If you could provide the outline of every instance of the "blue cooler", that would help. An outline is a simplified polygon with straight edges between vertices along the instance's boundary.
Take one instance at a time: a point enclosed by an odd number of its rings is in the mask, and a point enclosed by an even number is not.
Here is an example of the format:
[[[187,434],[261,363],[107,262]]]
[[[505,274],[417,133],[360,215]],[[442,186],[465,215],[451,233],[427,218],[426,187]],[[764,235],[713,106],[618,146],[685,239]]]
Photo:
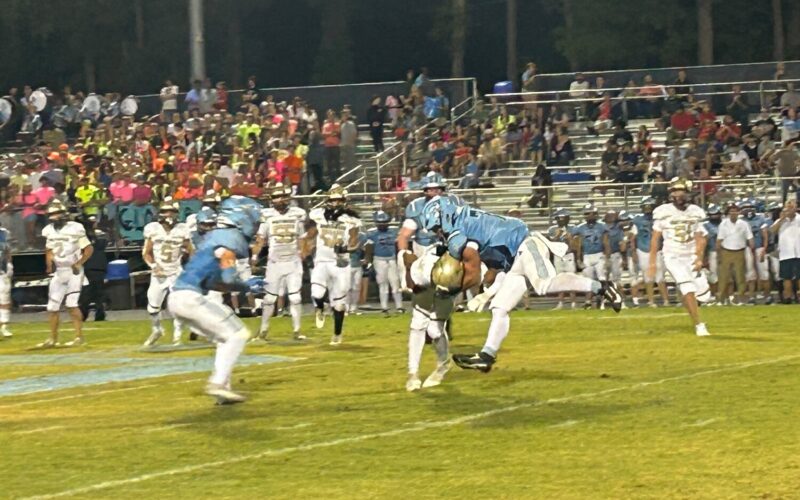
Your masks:
[[[514,86],[512,81],[501,81],[494,84],[493,89],[493,93],[498,94],[508,94],[514,92]]]
[[[120,259],[111,261],[108,265],[106,278],[108,281],[121,280],[130,280],[130,273],[128,261]]]

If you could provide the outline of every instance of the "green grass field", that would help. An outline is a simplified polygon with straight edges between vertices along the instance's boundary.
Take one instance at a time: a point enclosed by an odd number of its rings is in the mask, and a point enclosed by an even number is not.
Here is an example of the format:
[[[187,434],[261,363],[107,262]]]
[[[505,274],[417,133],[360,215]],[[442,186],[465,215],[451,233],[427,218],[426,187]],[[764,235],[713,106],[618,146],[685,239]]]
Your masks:
[[[237,368],[235,386],[250,397],[244,405],[217,408],[202,392],[206,371],[24,394],[2,393],[12,380],[49,374],[67,378],[88,370],[127,369],[140,363],[161,365],[211,359],[212,350],[143,354],[138,347],[147,335],[147,322],[88,323],[88,346],[43,352],[25,350],[46,336],[44,323],[15,324],[15,338],[0,343],[0,498],[407,498],[760,498],[800,498],[800,338],[797,307],[780,307],[710,308],[702,310],[713,337],[697,339],[680,308],[624,311],[618,316],[609,311],[513,313],[511,332],[493,372],[484,374],[453,368],[442,386],[411,394],[404,392],[408,317],[350,316],[345,323],[345,345],[328,347],[329,331],[315,333],[306,345],[288,341],[248,347],[245,354],[285,356],[295,360]],[[489,315],[459,314],[455,318],[453,351],[470,351],[483,344]],[[289,322],[282,318],[273,323],[273,337],[289,339]],[[425,348],[422,377],[434,367],[434,350]]]

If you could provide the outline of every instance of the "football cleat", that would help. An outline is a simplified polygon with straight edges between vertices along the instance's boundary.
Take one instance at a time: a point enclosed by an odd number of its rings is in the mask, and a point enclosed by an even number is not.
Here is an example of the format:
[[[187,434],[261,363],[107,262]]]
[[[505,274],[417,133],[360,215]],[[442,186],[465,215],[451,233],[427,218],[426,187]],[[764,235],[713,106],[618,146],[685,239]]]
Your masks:
[[[58,342],[51,339],[47,339],[46,341],[39,343],[34,347],[37,349],[42,349],[51,348],[59,346]]]
[[[2,336],[2,338],[11,338],[13,335],[6,325],[2,325],[2,327],[0,327],[0,336]]]
[[[401,307],[401,308],[396,309],[396,313],[399,314],[405,314],[406,310],[405,309]]]
[[[410,373],[406,385],[406,390],[409,392],[418,391],[422,386],[422,384],[416,373]]]
[[[492,366],[495,362],[496,358],[484,352],[481,352],[473,354],[454,354],[452,358],[456,365],[463,369],[472,369],[487,373],[492,370]]]
[[[334,345],[339,345],[343,342],[342,341],[341,335],[333,335],[329,344],[329,345],[336,346]]]
[[[153,329],[150,335],[143,345],[145,347],[150,347],[154,345],[160,338],[163,334],[163,331],[159,329]]]
[[[299,341],[303,341],[307,340],[307,336],[299,332],[294,332],[294,340]]]
[[[321,329],[324,327],[326,318],[325,315],[324,310],[318,309],[316,310],[315,319],[315,325],[317,329]]]
[[[445,375],[450,369],[450,364],[448,359],[442,363],[438,364],[436,369],[426,378],[422,385],[423,388],[427,388],[434,387],[440,385]]]
[[[382,312],[385,318],[386,317],[390,317],[390,313],[388,309],[383,309]]]
[[[706,336],[710,336],[711,335],[707,329],[705,324],[703,323],[698,323],[695,328],[696,332],[696,336],[700,336],[701,337]]]
[[[217,405],[223,405],[240,403],[246,400],[245,396],[237,393],[221,385],[210,383],[206,387],[205,392],[207,395],[217,398]]]
[[[613,282],[607,281],[601,281],[602,288],[601,293],[603,298],[608,302],[615,313],[619,313],[621,309],[623,301],[623,297]]]

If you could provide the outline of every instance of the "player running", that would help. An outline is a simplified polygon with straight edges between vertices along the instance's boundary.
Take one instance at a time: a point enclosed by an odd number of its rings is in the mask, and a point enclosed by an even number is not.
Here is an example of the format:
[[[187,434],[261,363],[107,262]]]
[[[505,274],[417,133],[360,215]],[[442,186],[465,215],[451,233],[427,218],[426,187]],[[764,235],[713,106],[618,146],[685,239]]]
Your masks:
[[[706,336],[710,335],[704,323],[701,322],[697,300],[707,301],[711,298],[707,281],[700,272],[703,264],[706,240],[701,222],[706,218],[706,214],[699,206],[689,203],[690,181],[674,178],[669,182],[670,203],[662,205],[653,211],[653,229],[647,275],[652,279],[656,276],[659,250],[662,237],[664,265],[672,276],[682,296],[683,302],[695,326],[696,336]]]
[[[72,320],[75,332],[74,340],[67,342],[65,346],[78,346],[86,343],[82,334],[82,315],[79,308],[79,298],[84,279],[83,265],[92,256],[93,248],[82,224],[68,220],[67,209],[59,200],[53,200],[46,211],[50,222],[41,233],[46,239],[46,270],[51,276],[48,292],[47,310],[49,314],[50,336],[47,340],[38,344],[36,348],[50,348],[58,345],[60,306],[64,303]]]
[[[392,217],[387,213],[381,210],[374,213],[373,219],[377,227],[367,232],[364,248],[366,262],[374,267],[376,279],[379,290],[379,297],[382,311],[385,315],[389,315],[388,297],[391,289],[396,310],[399,314],[405,312],[402,306],[402,296],[398,271],[396,242],[398,238],[398,229],[388,227]]]
[[[290,206],[293,188],[278,183],[273,189],[270,196],[272,207],[262,211],[262,220],[252,252],[254,264],[263,247],[267,246],[268,254],[265,278],[266,288],[262,306],[262,316],[258,338],[267,341],[269,329],[269,319],[273,316],[278,297],[288,292],[289,310],[292,318],[293,334],[295,340],[306,340],[306,336],[301,333],[302,298],[301,293],[303,269],[300,253],[301,236],[305,233],[304,225],[307,217],[305,210],[295,206]]]
[[[210,290],[221,288],[247,290],[259,293],[263,291],[263,279],[254,277],[245,282],[240,279],[236,269],[236,259],[249,258],[249,244],[258,229],[261,206],[254,200],[239,196],[232,196],[221,203],[217,223],[217,228],[208,233],[197,250],[178,277],[168,298],[169,311],[191,328],[217,344],[213,371],[205,390],[206,394],[217,398],[217,404],[229,404],[243,402],[246,397],[233,391],[231,385],[231,372],[251,333],[228,306],[209,300],[206,294]]]
[[[335,183],[329,190],[324,208],[317,208],[311,211],[309,218],[314,225],[307,232],[307,238],[316,238],[316,249],[311,277],[311,295],[316,307],[316,326],[319,330],[324,327],[325,320],[324,307],[324,299],[327,292],[334,319],[334,331],[330,345],[339,345],[342,341],[342,332],[347,302],[347,296],[350,288],[349,257],[348,253],[356,249],[358,242],[358,233],[361,223],[357,213],[348,207],[346,199],[347,191]]]
[[[184,254],[192,256],[191,234],[187,226],[177,221],[178,213],[178,206],[170,203],[164,203],[159,208],[158,221],[149,222],[144,228],[143,235],[145,239],[142,253],[144,261],[151,268],[151,278],[147,293],[147,310],[151,319],[151,334],[144,343],[145,347],[153,346],[163,334],[163,329],[161,323],[161,313],[165,299],[169,292],[170,287],[174,284],[182,269],[182,259]],[[173,345],[179,345],[181,341],[181,334],[182,326],[179,319],[173,318]]]
[[[510,322],[509,313],[530,288],[539,295],[564,291],[589,292],[606,297],[616,313],[620,310],[622,298],[614,285],[608,282],[601,282],[571,273],[557,274],[550,260],[551,252],[562,257],[566,252],[566,245],[550,241],[536,231],[530,232],[524,222],[518,219],[500,216],[466,206],[459,206],[447,197],[439,197],[428,201],[423,210],[424,229],[440,234],[445,240],[449,254],[463,263],[464,271],[461,289],[468,289],[478,285],[481,279],[481,265],[482,261],[490,270],[505,272],[505,276],[499,287],[492,291],[487,290],[472,299],[468,304],[471,310],[480,310],[491,300],[492,319],[486,342],[482,350],[474,354],[455,354],[452,359],[462,368],[488,372],[496,361],[498,351],[509,330]]]
[[[0,228],[0,340],[13,337],[8,327],[12,305],[11,296],[12,281],[13,275],[12,252],[9,242],[9,234],[8,230],[4,228]]]

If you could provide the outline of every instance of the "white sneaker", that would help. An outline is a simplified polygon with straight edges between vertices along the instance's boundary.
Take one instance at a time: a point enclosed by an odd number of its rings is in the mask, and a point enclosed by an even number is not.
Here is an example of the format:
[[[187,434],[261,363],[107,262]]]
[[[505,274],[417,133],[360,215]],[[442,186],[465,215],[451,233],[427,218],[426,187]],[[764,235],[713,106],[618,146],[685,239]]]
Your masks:
[[[81,337],[76,337],[76,338],[63,344],[63,346],[68,347],[76,347],[81,346],[86,344],[85,338]]]
[[[316,311],[315,318],[315,325],[317,329],[321,329],[324,327],[326,318],[325,315],[324,310],[317,309]]]
[[[300,341],[304,341],[307,340],[307,336],[306,336],[300,332],[294,332],[294,340]]]
[[[630,308],[624,303],[626,302],[622,302],[621,307],[622,311],[623,310]]]
[[[340,345],[342,342],[341,335],[333,335],[329,344],[330,345]]]
[[[556,306],[552,309],[555,310],[562,310],[563,308],[563,304],[562,302],[558,302]]]
[[[211,396],[217,398],[217,404],[232,404],[244,402],[246,397],[233,391],[230,389],[218,384],[208,383],[205,390],[206,394]]]
[[[605,310],[605,301],[602,301],[600,305],[600,310]]]
[[[434,387],[440,385],[445,375],[450,369],[450,364],[449,359],[444,362],[439,364],[435,370],[427,377],[422,385],[423,388],[427,388]]]
[[[577,309],[577,305],[576,302],[572,302],[571,305],[571,309],[573,310]]]
[[[695,328],[696,332],[696,336],[702,337],[711,335],[707,329],[705,324],[703,323],[698,323]]]
[[[422,384],[418,377],[416,373],[410,373],[406,385],[406,391],[411,392],[418,390],[422,387]]]
[[[2,325],[2,327],[0,327],[0,335],[4,338],[11,338],[13,335],[6,325]]]
[[[154,345],[160,338],[163,334],[163,331],[159,329],[153,329],[150,335],[143,345],[145,347],[150,347]]]

